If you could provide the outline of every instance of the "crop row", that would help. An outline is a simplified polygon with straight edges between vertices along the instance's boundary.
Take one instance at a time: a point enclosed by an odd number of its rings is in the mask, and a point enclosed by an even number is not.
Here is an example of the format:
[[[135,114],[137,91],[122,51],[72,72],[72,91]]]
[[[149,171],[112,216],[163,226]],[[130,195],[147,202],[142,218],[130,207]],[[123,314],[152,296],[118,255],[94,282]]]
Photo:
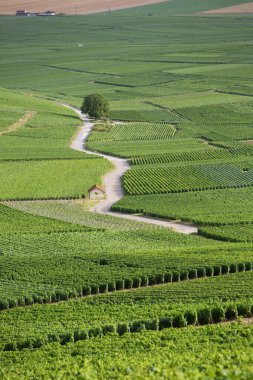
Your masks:
[[[164,228],[156,229],[149,228],[129,231],[107,231],[73,232],[42,234],[32,234],[0,235],[0,264],[1,268],[0,299],[17,299],[32,295],[44,296],[58,290],[77,293],[81,291],[84,286],[91,286],[95,284],[106,284],[122,279],[154,275],[174,271],[181,272],[190,268],[194,268],[228,264],[232,262],[237,264],[241,262],[252,261],[253,257],[250,247],[246,244],[221,244],[209,239],[204,239],[197,236],[189,236],[173,232]]]
[[[53,102],[22,94],[22,98],[18,93],[3,89],[0,89],[0,112],[3,127],[7,127],[17,120],[20,113],[24,114],[29,111],[33,110],[37,114],[21,127],[10,133],[0,136],[0,160],[15,159],[36,159],[40,158],[44,159],[55,158],[73,158],[84,157],[85,154],[69,149],[67,141],[69,141],[76,131],[76,128],[80,125],[80,121],[73,111]],[[8,114],[13,115],[8,118]]]
[[[113,120],[125,121],[132,122],[132,121],[137,122],[160,122],[175,123],[180,121],[180,118],[175,114],[173,114],[165,110],[157,110],[153,109],[155,110],[115,110],[110,112],[110,119]]]
[[[253,316],[253,303],[248,301],[243,303],[216,304],[215,306],[198,309],[190,309],[184,312],[178,314],[165,316],[159,319],[158,318],[151,320],[137,320],[132,322],[106,325],[99,327],[94,327],[86,331],[82,330],[77,330],[73,332],[66,332],[60,335],[52,333],[48,334],[46,338],[37,338],[27,339],[23,341],[9,342],[5,343],[2,349],[5,351],[13,351],[27,349],[37,349],[46,344],[57,343],[64,345],[82,340],[85,340],[97,337],[102,337],[109,334],[117,334],[121,336],[128,333],[137,333],[146,330],[159,331],[170,328],[182,328],[188,326],[206,325],[236,320],[239,317],[248,318]]]
[[[231,264],[217,265],[213,267],[203,267],[181,271],[175,271],[145,276],[121,279],[107,283],[94,284],[90,286],[80,286],[78,289],[70,291],[57,289],[53,292],[41,293],[15,299],[0,299],[0,310],[3,310],[20,306],[26,306],[38,303],[40,304],[45,303],[52,303],[62,301],[66,301],[73,298],[80,297],[84,297],[92,295],[104,294],[110,292],[120,291],[124,290],[137,289],[141,287],[145,287],[195,279],[199,278],[226,275],[230,273],[236,273],[248,271],[252,271],[253,267],[253,262],[245,262],[247,263]],[[102,261],[100,265],[107,265],[106,261]]]
[[[122,230],[126,230],[151,229],[158,227],[143,223],[116,217],[109,215],[98,215],[85,210],[77,202],[72,200],[66,201],[29,201],[16,201],[7,203],[7,206],[30,214],[52,219],[56,219],[60,221],[64,221],[75,225],[79,225],[99,229]],[[23,230],[23,223],[20,229]],[[85,205],[85,201],[83,201]]]
[[[195,191],[199,191],[209,189],[217,189],[235,187],[244,187],[253,185],[253,171],[251,168],[251,162],[248,169],[248,163],[245,161],[245,167],[242,171],[241,167],[236,164],[216,164],[196,165],[177,167],[166,167],[138,169],[132,169],[125,174],[123,180],[123,185],[128,195],[149,194],[158,194],[174,192]]]
[[[213,125],[218,123],[217,133],[218,132],[225,135],[229,137],[230,130],[232,133],[232,137],[230,134],[230,138],[238,138],[244,134],[243,128],[235,129],[231,131],[226,124],[236,124],[251,123],[253,114],[252,109],[251,103],[234,103],[232,104],[226,104],[204,105],[196,107],[190,107],[180,108],[180,113],[186,118],[197,123],[208,124]],[[221,128],[222,124],[224,124],[224,128]],[[251,137],[253,131],[251,128]]]
[[[131,165],[144,165],[155,164],[188,161],[186,162],[193,161],[204,161],[208,160],[228,158],[232,159],[236,156],[252,156],[253,152],[253,147],[251,146],[242,145],[241,147],[233,147],[225,149],[217,149],[202,151],[195,151],[179,153],[170,154],[170,153],[166,154],[146,155],[131,158]]]
[[[145,140],[150,140],[171,139],[174,135],[176,131],[172,125],[165,123],[125,123],[123,124],[114,124],[107,128],[101,130],[102,127],[100,125],[94,129],[89,137],[89,141],[100,141],[104,140],[119,141]]]
[[[249,225],[236,225],[232,226],[216,227],[204,227],[200,228],[198,232],[199,234],[200,235],[205,237],[223,241],[236,242],[252,242],[253,240],[253,228],[252,224],[247,224]]]
[[[215,305],[221,302],[249,302],[252,298],[252,271],[248,271],[221,276],[205,277],[192,281],[183,281],[153,286],[142,287],[127,291],[119,291],[80,298],[70,299],[66,302],[36,304],[29,306],[5,309],[1,312],[0,325],[0,340],[2,344],[10,341],[25,340],[29,338],[39,337],[45,339],[49,331],[58,334],[62,334],[66,331],[83,330],[88,330],[92,327],[103,326],[107,324],[128,323],[128,321],[153,319],[183,311]],[[11,323],[14,319],[15,324]]]
[[[0,204],[0,211],[1,215],[0,224],[0,235],[11,234],[29,234],[58,232],[75,231],[80,231],[91,230],[90,228],[83,226],[79,226],[74,224],[45,217],[36,216],[16,210],[10,208],[4,205]]]
[[[201,192],[190,192],[173,194],[151,195],[129,196],[125,197],[114,205],[112,210],[116,211],[132,213],[143,213],[149,216],[156,216],[168,219],[180,220],[201,225],[214,225],[214,226],[246,224],[253,222],[253,196],[252,187],[246,188],[237,188],[233,189],[209,190]]]
[[[85,196],[89,187],[96,183],[100,183],[102,174],[111,169],[111,164],[106,160],[98,158],[89,160],[56,160],[34,161],[0,162],[0,173],[1,179],[0,200],[43,199],[67,199],[80,198]]]

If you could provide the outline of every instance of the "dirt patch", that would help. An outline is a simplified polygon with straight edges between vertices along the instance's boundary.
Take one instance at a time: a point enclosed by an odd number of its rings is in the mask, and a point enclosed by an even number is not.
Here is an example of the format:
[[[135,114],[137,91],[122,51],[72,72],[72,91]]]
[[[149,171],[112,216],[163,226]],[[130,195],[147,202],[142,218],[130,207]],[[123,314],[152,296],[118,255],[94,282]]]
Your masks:
[[[35,111],[27,111],[29,112],[25,112],[27,113],[15,123],[10,126],[9,128],[4,131],[0,132],[0,136],[8,133],[13,132],[25,125],[29,120],[37,114],[37,112]]]
[[[56,13],[75,14],[85,14],[103,12],[110,10],[114,10],[128,8],[133,7],[164,2],[169,0],[84,0],[74,0],[70,2],[69,0],[23,0],[0,0],[0,14],[15,14],[17,9],[25,9],[31,12],[40,12],[45,11],[49,9],[55,11]]]
[[[251,3],[246,3],[238,5],[231,6],[219,9],[211,10],[203,12],[200,13],[209,14],[249,14],[253,13],[253,2],[249,2]]]
[[[253,145],[253,140],[246,140],[244,141],[242,142],[249,145]]]
[[[252,317],[250,318],[244,318],[242,321],[242,323],[248,325],[252,325],[253,323],[253,318]]]

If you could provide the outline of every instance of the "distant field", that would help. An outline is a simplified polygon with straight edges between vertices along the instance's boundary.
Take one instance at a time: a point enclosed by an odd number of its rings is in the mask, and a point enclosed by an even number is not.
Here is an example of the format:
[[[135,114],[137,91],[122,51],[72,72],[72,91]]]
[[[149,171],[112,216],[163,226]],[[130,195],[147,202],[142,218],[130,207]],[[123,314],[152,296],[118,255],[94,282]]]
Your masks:
[[[9,0],[7,4],[5,0],[0,0],[0,14],[11,14],[15,13],[17,9],[26,9],[32,12],[39,12],[44,11],[48,9],[52,9],[58,13],[73,14],[87,14],[91,13],[104,12],[110,10],[121,9],[157,3],[163,2],[169,0],[88,0],[84,1],[80,0],[75,0],[70,2],[65,0],[45,0],[42,2],[38,0],[28,0],[24,1],[14,0]]]
[[[249,3],[248,3],[231,6],[223,8],[207,11],[204,13],[217,14],[233,14],[231,13],[238,14],[242,14],[253,13],[253,2]]]

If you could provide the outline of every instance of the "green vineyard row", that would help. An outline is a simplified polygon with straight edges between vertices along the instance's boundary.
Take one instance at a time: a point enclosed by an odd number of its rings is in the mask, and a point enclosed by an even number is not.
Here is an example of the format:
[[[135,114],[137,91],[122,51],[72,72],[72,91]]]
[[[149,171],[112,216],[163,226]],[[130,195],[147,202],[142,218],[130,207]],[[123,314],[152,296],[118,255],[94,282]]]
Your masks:
[[[216,265],[212,267],[200,267],[196,269],[192,269],[181,271],[173,271],[151,275],[131,278],[121,279],[107,283],[98,284],[94,284],[90,286],[84,286],[79,288],[79,290],[68,291],[59,289],[52,293],[48,292],[47,294],[34,295],[18,298],[20,299],[0,299],[0,310],[4,310],[20,306],[29,306],[37,303],[41,304],[46,303],[53,303],[63,301],[78,297],[83,297],[111,292],[134,289],[137,289],[141,287],[145,287],[195,279],[200,278],[224,275],[231,273],[236,273],[248,271],[252,271],[253,267],[253,263],[251,262],[232,264]],[[106,260],[102,260],[101,265],[107,265]]]
[[[240,303],[217,304],[213,307],[209,307],[197,309],[191,309],[181,313],[172,315],[165,316],[159,319],[158,318],[151,320],[138,320],[128,323],[123,323],[101,326],[103,327],[94,327],[87,331],[81,330],[77,330],[73,332],[66,332],[60,335],[52,333],[48,334],[46,338],[34,338],[21,341],[14,341],[5,343],[2,348],[3,351],[14,351],[26,349],[37,349],[47,344],[56,343],[63,345],[97,337],[102,337],[109,334],[117,334],[121,336],[128,333],[136,333],[147,330],[155,331],[159,331],[170,328],[182,328],[188,326],[207,325],[229,321],[235,321],[238,317],[247,318],[252,317],[253,313],[253,303],[248,301]]]
[[[225,149],[217,149],[202,151],[194,151],[179,153],[170,154],[170,153],[166,154],[146,155],[131,158],[131,165],[147,165],[169,163],[173,162],[196,161],[204,161],[208,160],[228,158],[233,159],[237,156],[253,156],[253,146],[248,145],[243,145],[239,147],[232,147]]]
[[[128,171],[123,178],[123,184],[126,192],[130,195],[175,193],[179,192],[196,191],[200,191],[208,189],[237,188],[247,187],[253,185],[253,176],[252,161],[232,164],[210,164],[202,165],[180,166],[171,168],[166,166],[157,168],[135,168]]]

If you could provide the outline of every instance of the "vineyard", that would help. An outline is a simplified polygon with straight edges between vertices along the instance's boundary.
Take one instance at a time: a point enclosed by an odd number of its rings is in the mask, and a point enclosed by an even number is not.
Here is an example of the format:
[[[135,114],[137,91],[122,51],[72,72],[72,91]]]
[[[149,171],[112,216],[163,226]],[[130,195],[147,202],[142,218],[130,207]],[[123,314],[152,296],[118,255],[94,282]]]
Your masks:
[[[202,12],[245,2],[245,0],[172,0],[158,4],[90,15],[43,17],[1,16],[0,51],[0,312],[0,378],[4,380],[52,379],[119,380],[251,380],[253,376],[253,296],[253,190],[253,106],[252,15],[210,15]],[[89,198],[88,189],[95,184],[104,185],[108,194],[107,174],[114,170],[110,160],[69,148],[86,130],[74,109],[80,107],[85,96],[100,93],[109,103],[108,119],[91,120],[93,127],[84,144],[88,150],[127,159],[130,167],[118,181],[109,185],[124,191],[124,196],[112,206],[112,212],[101,214],[92,211],[100,202]],[[189,234],[175,232],[179,226],[195,232]]]
[[[235,187],[236,188],[244,187],[253,185],[253,179],[252,160],[242,162],[233,164],[215,164],[176,166],[178,167],[161,166],[158,168],[135,168],[125,174],[123,183],[127,194],[131,195],[146,194],[158,194],[175,192],[196,191],[200,191],[208,189],[218,189]]]
[[[179,148],[183,152],[195,152],[210,151],[215,149],[213,147],[203,143],[203,141],[191,138],[187,139],[179,139],[174,138],[167,140],[160,139],[152,140],[139,140],[117,141],[88,141],[87,146],[90,149],[108,154],[126,158],[132,157],[138,157],[141,155],[150,156],[156,155],[159,153],[163,154],[174,153],[178,152]],[[251,150],[247,145],[245,150]]]
[[[28,111],[36,111],[36,115],[29,120],[26,124],[14,131],[1,135],[0,142],[0,161],[31,160],[45,159],[80,158],[87,158],[79,153],[69,149],[68,142],[72,137],[80,123],[79,119],[76,116],[71,110],[65,109],[55,103],[44,100],[31,96],[17,93],[0,88],[0,101],[1,123],[5,123],[5,130],[24,115]],[[10,118],[7,118],[7,111]]]
[[[98,124],[93,130],[93,132],[90,137],[90,141],[104,141],[108,140],[121,141],[144,140],[165,140],[173,138],[176,131],[174,127],[169,124],[155,123],[125,123],[127,124],[103,125]]]
[[[137,157],[133,157],[131,160],[131,165],[148,165],[170,163],[174,162],[209,161],[215,161],[234,159],[236,157],[243,159],[247,156],[253,156],[253,149],[251,145],[248,146],[230,147],[223,149],[216,148],[218,149],[199,151],[193,151],[180,153],[168,154],[145,155]]]
[[[60,372],[64,376],[85,376],[89,373],[95,374],[96,378],[100,380],[110,377],[112,370],[116,378],[123,379],[127,373],[132,378],[143,378],[154,377],[154,370],[157,377],[165,377],[175,380],[180,376],[193,380],[198,376],[202,376],[203,364],[205,362],[205,372],[214,378],[224,371],[226,376],[242,378],[246,376],[251,377],[252,335],[252,326],[241,324],[229,324],[225,325],[203,326],[195,330],[192,326],[181,329],[171,329],[158,331],[150,331],[134,334],[127,334],[120,336],[110,334],[102,338],[98,337],[75,343],[70,342],[65,346],[61,346],[57,343],[53,343],[38,350],[28,350],[0,353],[2,363],[6,363],[1,373],[18,380],[21,376],[26,377],[27,373],[35,373],[42,378],[47,377],[48,373],[55,379]],[[214,364],[218,358],[220,364],[218,369]],[[168,357],[168,352],[173,353]]]
[[[200,228],[199,233],[200,234],[209,238],[212,238],[223,241],[238,242],[252,242],[253,240],[253,231],[252,224],[248,224],[250,225],[241,225],[229,226],[225,226],[221,228],[213,227]]]
[[[95,183],[101,181],[101,175],[106,171],[110,170],[110,164],[105,160],[99,158],[90,160],[68,160],[16,161],[0,162],[0,171],[2,182],[0,192],[0,200],[38,199],[79,198],[87,194],[87,190]]]
[[[168,319],[181,313],[186,314],[189,310],[193,314],[204,308],[223,307],[224,311],[232,305],[238,305],[238,311],[233,311],[237,315],[240,311],[239,307],[244,308],[249,318],[252,314],[251,308],[252,300],[252,295],[250,287],[252,283],[252,272],[240,273],[189,281],[175,282],[170,284],[137,289],[133,291],[121,291],[106,295],[91,296],[80,300],[73,300],[56,304],[38,305],[32,307],[15,308],[2,311],[1,326],[1,350],[3,350],[6,343],[13,341],[20,342],[20,344],[30,338],[31,340],[40,339],[45,342],[49,326],[55,337],[68,333],[73,336],[75,331],[84,332],[91,328],[102,330],[103,326],[130,325],[135,321],[151,321],[156,318],[161,320],[167,316],[167,328],[170,327]],[[200,314],[199,319],[190,324],[209,324],[201,323]],[[66,315],[71,316],[65,323],[61,323]],[[15,327],[10,325],[13,319],[18,321]],[[88,320],[82,319],[84,314]],[[103,314],[103,320],[101,320],[100,314]],[[149,328],[153,330],[159,328]]]
[[[1,219],[0,222],[0,235],[13,234],[32,234],[58,232],[65,232],[73,230],[74,231],[78,229],[81,230],[89,229],[85,227],[79,227],[67,222],[63,222],[58,220],[44,217],[34,217],[33,215],[11,209],[10,208],[0,204]]]
[[[252,223],[253,210],[252,187],[243,188],[212,190],[160,195],[128,196],[116,203],[113,207],[114,211],[119,211],[137,213],[142,213],[169,219],[180,220],[201,225],[212,225],[216,226],[245,224]]]
[[[147,230],[148,228],[147,224],[139,222],[129,221],[123,218],[119,218],[109,215],[99,215],[89,212],[89,208],[95,204],[85,199],[80,200],[57,200],[56,202],[51,200],[35,201],[9,201],[6,203],[9,207],[35,215],[51,218],[78,225],[86,226],[97,229],[102,229],[118,231],[119,230],[126,231],[143,229]]]
[[[172,113],[165,110],[160,110],[155,109],[151,110],[119,110],[111,111],[110,114],[110,118],[114,120],[122,121],[127,122],[161,122],[172,123],[176,123],[181,120],[180,119],[177,115]]]

